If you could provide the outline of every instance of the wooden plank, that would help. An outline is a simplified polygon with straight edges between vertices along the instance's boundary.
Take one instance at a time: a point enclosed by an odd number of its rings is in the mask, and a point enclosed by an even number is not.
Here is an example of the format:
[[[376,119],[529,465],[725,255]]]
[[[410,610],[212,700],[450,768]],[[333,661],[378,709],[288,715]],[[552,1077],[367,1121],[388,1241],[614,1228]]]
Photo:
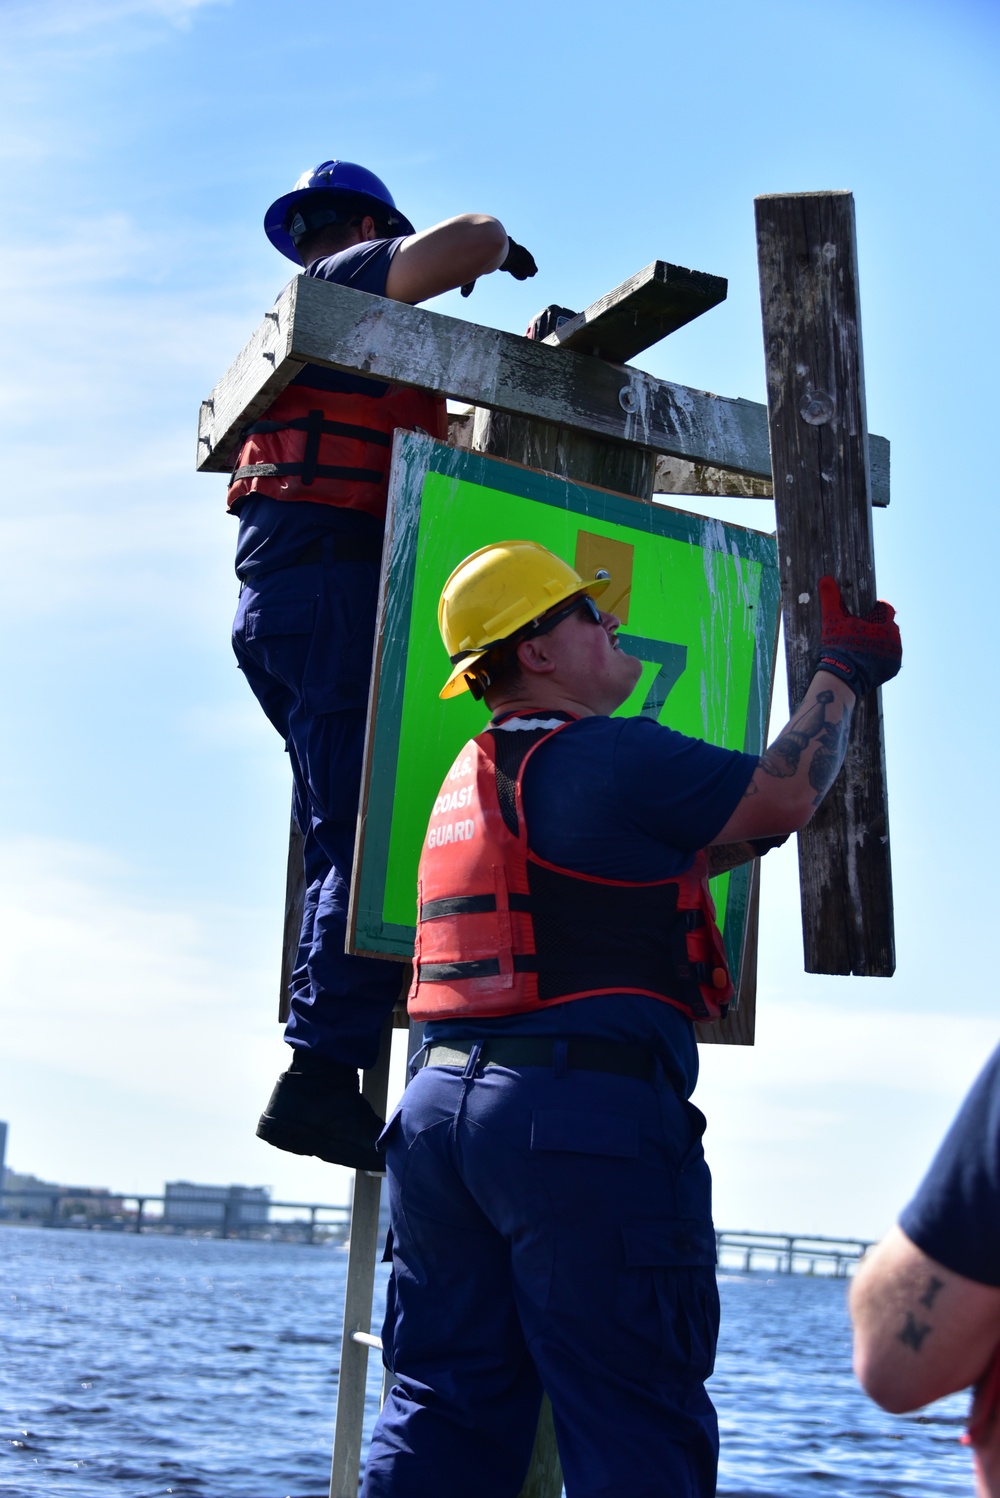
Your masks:
[[[771,477],[763,478],[664,455],[657,455],[653,488],[654,494],[686,496],[729,497],[770,499],[774,496]]]
[[[303,362],[290,357],[290,337],[300,283],[306,278],[298,276],[284,289],[227,372],[200,407],[196,467],[203,471],[230,471],[239,447],[239,432],[260,416],[301,369]],[[218,449],[216,433],[230,433],[232,438],[223,455]]]
[[[424,388],[448,397],[584,431],[615,441],[767,476],[770,469],[764,408],[752,402],[714,396],[582,355],[301,275],[275,310],[277,332],[262,327],[202,407],[198,467],[204,471],[228,471],[238,449],[241,430],[307,362]],[[284,341],[288,372],[275,345]]]
[[[808,684],[821,634],[817,579],[828,571],[839,580],[847,607],[861,614],[876,602],[854,209],[850,192],[758,196],[755,203],[771,441],[776,474],[775,500],[790,704],[796,707]],[[891,976],[895,965],[889,836],[880,693],[858,701],[845,768],[808,827],[799,836],[800,878],[806,970],[825,973]]]
[[[517,462],[530,469],[554,474],[646,500],[652,499],[655,456],[641,448],[611,442],[574,429],[478,408],[473,428],[471,449]]]
[[[752,498],[769,500],[773,498],[772,480],[660,454],[656,458],[652,493],[658,495]],[[464,450],[472,450],[477,407],[467,406],[449,413],[449,444]],[[873,496],[873,504],[889,505],[889,444],[886,439],[870,436],[870,452],[881,457],[883,491],[877,499]]]
[[[552,1407],[548,1395],[543,1394],[538,1427],[527,1476],[518,1498],[558,1498],[563,1489],[562,1472],[556,1437]]]
[[[659,494],[766,499],[773,499],[773,482],[770,474],[765,478],[742,472],[660,454],[657,458],[653,492]],[[872,505],[887,508],[890,498],[890,444],[886,438],[869,435]]]
[[[551,346],[597,356],[620,365],[725,300],[728,288],[727,279],[657,260],[597,300],[541,342]]]
[[[260,414],[306,362],[421,387],[450,398],[583,431],[614,441],[762,478],[771,477],[766,408],[755,402],[716,396],[575,353],[301,275],[291,283],[201,409],[197,468],[202,471],[227,472],[236,458],[242,429]]]

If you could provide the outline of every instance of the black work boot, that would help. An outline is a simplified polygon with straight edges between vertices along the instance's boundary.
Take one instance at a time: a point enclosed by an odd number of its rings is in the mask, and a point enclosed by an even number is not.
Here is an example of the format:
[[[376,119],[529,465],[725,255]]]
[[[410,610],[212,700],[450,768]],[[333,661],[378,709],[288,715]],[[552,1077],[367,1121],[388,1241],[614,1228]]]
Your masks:
[[[360,1093],[356,1069],[312,1055],[305,1064],[298,1053],[289,1070],[280,1075],[256,1130],[257,1137],[278,1148],[297,1154],[316,1156],[328,1162],[364,1171],[385,1172],[384,1157],[375,1145],[384,1123]]]

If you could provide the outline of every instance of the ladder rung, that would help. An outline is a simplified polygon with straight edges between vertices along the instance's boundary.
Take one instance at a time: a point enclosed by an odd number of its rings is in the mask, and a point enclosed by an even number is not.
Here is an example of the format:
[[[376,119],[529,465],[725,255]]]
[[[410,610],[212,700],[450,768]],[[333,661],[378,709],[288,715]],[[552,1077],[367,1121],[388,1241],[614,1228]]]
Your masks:
[[[381,1338],[372,1334],[360,1331],[355,1331],[350,1334],[351,1341],[374,1349],[380,1351],[382,1350],[382,1343]]]

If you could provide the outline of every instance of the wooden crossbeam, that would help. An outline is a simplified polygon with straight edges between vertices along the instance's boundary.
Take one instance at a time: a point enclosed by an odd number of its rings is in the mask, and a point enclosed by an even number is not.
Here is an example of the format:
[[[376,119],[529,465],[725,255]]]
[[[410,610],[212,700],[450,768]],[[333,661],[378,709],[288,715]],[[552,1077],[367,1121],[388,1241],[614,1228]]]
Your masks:
[[[587,356],[301,275],[290,283],[200,410],[197,467],[202,471],[227,472],[232,466],[244,427],[259,416],[307,362],[421,388],[453,399],[587,433],[599,438],[758,478],[770,479],[766,407],[754,402],[716,396]],[[888,443],[881,443],[882,499],[888,503]]]
[[[863,614],[876,600],[853,195],[848,192],[759,196],[755,202],[771,440],[775,471],[783,477],[774,490],[790,704],[797,707],[809,683],[820,638],[820,607],[815,583],[826,572],[838,577],[848,609]],[[895,966],[888,820],[880,693],[858,701],[845,767],[808,826],[799,834],[800,882],[806,970],[821,973],[891,976]]]
[[[542,340],[546,345],[598,356],[614,363],[622,364],[726,299],[728,284],[727,279],[656,260],[604,296]]]

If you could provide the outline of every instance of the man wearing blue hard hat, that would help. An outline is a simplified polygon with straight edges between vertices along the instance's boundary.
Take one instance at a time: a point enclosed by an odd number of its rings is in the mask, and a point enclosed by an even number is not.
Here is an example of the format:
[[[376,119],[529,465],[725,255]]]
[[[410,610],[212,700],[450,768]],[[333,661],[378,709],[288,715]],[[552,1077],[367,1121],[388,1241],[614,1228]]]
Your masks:
[[[276,1147],[361,1169],[382,1169],[376,1142],[382,1122],[359,1093],[358,1070],[375,1065],[382,1023],[400,993],[399,965],[345,953],[345,938],[392,434],[396,427],[419,428],[443,439],[447,433],[445,403],[425,392],[308,365],[245,432],[228,492],[228,507],[240,520],[236,567],[242,588],[232,636],[238,662],[265,712],[284,740],[293,770],[295,818],[305,838],[306,899],[285,1038],[294,1053],[259,1122],[257,1134]],[[415,304],[498,270],[523,280],[537,271],[530,253],[509,239],[499,220],[483,214],[463,214],[417,233],[377,175],[355,163],[330,159],[308,172],[267,210],[263,226],[270,242],[309,276]]]

